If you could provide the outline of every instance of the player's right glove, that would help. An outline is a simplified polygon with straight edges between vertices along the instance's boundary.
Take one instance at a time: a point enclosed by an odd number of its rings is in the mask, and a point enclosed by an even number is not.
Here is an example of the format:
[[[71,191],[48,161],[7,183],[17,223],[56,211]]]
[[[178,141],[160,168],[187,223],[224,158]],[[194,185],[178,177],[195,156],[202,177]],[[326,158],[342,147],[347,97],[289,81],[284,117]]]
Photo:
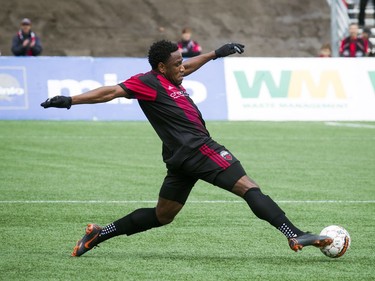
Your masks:
[[[45,108],[53,107],[60,108],[65,108],[70,109],[70,108],[72,104],[72,99],[71,97],[61,96],[56,96],[52,98],[48,98],[45,102],[41,103],[41,106]]]
[[[242,54],[244,51],[244,45],[237,43],[230,43],[226,44],[216,50],[215,49],[216,58],[225,57],[232,54],[236,53]]]

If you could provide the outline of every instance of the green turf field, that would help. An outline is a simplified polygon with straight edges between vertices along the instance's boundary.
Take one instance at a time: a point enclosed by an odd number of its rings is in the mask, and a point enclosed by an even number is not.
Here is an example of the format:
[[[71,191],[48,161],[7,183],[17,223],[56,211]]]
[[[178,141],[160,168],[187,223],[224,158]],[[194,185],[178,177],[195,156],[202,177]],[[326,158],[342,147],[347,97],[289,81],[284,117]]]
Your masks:
[[[319,232],[323,227],[333,224],[343,225],[352,236],[352,245],[346,255],[338,259],[326,258],[318,249],[309,247],[298,253],[291,252],[283,235],[267,223],[257,219],[240,199],[229,193],[202,182],[196,185],[185,207],[173,223],[165,227],[128,237],[120,237],[110,240],[79,258],[69,257],[75,243],[83,234],[86,223],[94,222],[105,225],[139,207],[153,207],[166,171],[160,156],[161,143],[148,123],[142,122],[66,122],[0,121],[0,280],[375,280],[375,181],[375,123],[361,123],[362,127],[327,126],[324,122],[307,123],[303,122],[207,122],[213,138],[223,144],[237,156],[250,175],[286,212],[290,219],[304,230]]]

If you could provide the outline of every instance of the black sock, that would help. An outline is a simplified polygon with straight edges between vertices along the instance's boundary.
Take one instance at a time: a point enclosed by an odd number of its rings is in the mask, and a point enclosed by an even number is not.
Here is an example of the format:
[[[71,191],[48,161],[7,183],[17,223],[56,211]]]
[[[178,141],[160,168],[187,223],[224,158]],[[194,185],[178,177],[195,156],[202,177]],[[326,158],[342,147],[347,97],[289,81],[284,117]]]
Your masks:
[[[259,218],[268,222],[284,234],[288,238],[295,237],[299,235],[303,234],[303,232],[293,225],[285,215],[283,211],[269,196],[265,195],[261,192],[259,188],[251,188],[245,193],[244,198],[247,203],[255,215]]]
[[[116,236],[125,234],[129,236],[130,235],[148,230],[152,228],[158,227],[163,225],[157,220],[156,214],[156,208],[141,208],[110,224],[103,228],[99,236],[99,243]]]

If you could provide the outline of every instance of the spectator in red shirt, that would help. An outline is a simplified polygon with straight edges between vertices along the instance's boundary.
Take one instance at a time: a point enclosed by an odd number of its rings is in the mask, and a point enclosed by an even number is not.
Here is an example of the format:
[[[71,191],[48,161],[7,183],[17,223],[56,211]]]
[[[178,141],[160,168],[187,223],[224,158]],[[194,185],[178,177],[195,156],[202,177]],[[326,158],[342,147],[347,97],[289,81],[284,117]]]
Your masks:
[[[195,41],[191,39],[192,34],[192,30],[189,28],[183,28],[182,33],[181,40],[177,42],[177,44],[182,56],[187,58],[188,57],[193,57],[201,54],[202,49],[200,45]]]
[[[367,41],[364,41],[363,38],[358,37],[358,25],[354,23],[352,23],[349,27],[349,36],[343,39],[341,43],[340,50],[340,56],[343,57],[362,57],[367,56],[368,45]]]

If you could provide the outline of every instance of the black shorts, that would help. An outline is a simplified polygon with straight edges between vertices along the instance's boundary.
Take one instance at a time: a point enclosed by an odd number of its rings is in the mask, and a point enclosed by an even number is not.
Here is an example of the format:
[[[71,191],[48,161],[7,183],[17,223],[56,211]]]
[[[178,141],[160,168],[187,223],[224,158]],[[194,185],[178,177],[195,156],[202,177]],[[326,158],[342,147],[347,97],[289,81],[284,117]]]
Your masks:
[[[200,179],[230,191],[239,179],[246,174],[240,162],[223,146],[212,140],[198,148],[200,149],[190,157],[177,169],[169,168],[160,191],[159,196],[163,198],[184,204],[186,201],[195,183]]]

